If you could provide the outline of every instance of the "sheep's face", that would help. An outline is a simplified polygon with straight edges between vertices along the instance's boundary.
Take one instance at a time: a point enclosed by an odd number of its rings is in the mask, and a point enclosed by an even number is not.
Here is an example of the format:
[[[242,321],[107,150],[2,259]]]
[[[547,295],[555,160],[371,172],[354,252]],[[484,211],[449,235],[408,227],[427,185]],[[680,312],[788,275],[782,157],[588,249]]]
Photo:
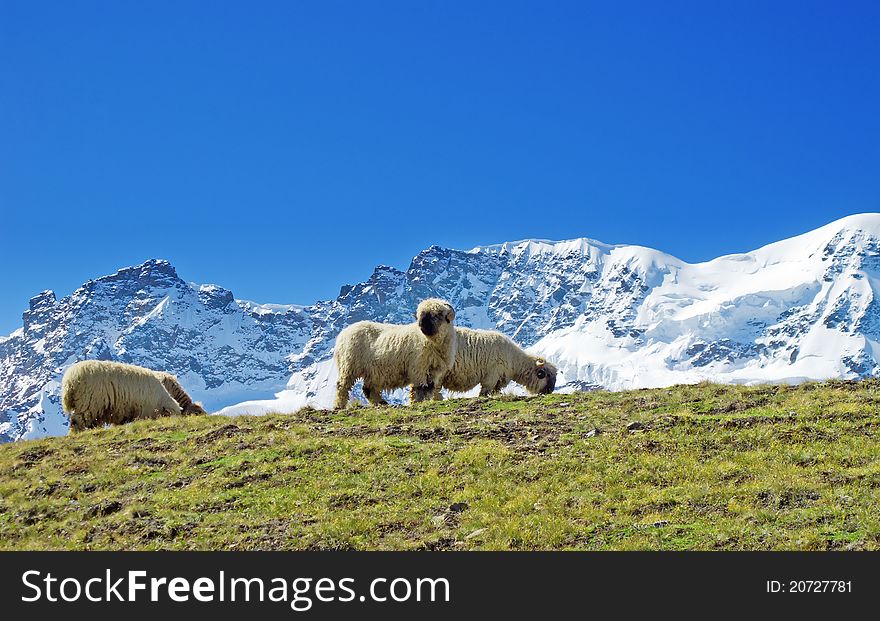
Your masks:
[[[542,358],[535,358],[535,367],[527,372],[525,377],[521,378],[521,383],[533,394],[547,394],[552,393],[555,388],[557,371],[556,367]]]
[[[422,333],[428,338],[441,340],[453,330],[453,323],[455,316],[455,312],[452,306],[447,302],[437,299],[429,299],[421,302],[418,307],[416,314],[417,323]]]
[[[203,407],[201,403],[195,402],[183,409],[183,415],[204,415],[208,413]]]

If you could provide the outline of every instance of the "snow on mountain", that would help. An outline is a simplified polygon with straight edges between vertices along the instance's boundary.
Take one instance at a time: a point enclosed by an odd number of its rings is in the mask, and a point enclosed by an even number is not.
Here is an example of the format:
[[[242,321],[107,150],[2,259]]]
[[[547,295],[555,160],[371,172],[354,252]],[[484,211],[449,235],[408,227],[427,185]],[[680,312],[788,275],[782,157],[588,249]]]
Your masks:
[[[84,358],[115,359],[173,371],[205,406],[231,414],[294,410],[306,403],[325,408],[332,402],[335,373],[331,358],[334,339],[343,326],[362,319],[408,323],[419,300],[433,295],[453,302],[459,325],[497,329],[559,364],[558,390],[660,386],[707,379],[724,382],[793,382],[834,377],[866,377],[880,374],[880,307],[875,297],[880,283],[880,213],[846,217],[808,233],[752,251],[693,265],[647,247],[606,244],[585,238],[566,241],[523,240],[459,251],[434,246],[416,255],[406,272],[380,265],[364,283],[343,286],[337,299],[306,306],[265,304],[237,300],[222,286],[185,283],[168,262],[155,260],[91,281],[61,301],[48,291],[32,297],[21,328],[0,341],[0,441],[64,433],[67,424],[58,404],[59,379],[67,365]]]

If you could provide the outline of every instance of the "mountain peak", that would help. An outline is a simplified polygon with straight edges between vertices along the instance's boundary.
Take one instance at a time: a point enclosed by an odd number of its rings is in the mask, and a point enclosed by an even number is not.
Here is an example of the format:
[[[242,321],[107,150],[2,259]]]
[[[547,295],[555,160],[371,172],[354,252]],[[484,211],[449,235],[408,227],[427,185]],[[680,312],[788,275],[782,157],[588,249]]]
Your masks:
[[[56,301],[55,293],[51,290],[46,290],[29,299],[29,309],[33,311],[46,306],[54,305]]]
[[[168,260],[162,259],[150,259],[141,264],[120,269],[114,274],[97,279],[110,281],[121,280],[125,280],[144,281],[148,282],[162,280],[180,280],[176,270]]]
[[[172,277],[178,277],[176,270],[168,260],[155,258],[148,260],[141,264],[130,268],[132,270],[138,270],[142,273],[147,273]]]
[[[22,315],[23,327],[30,328],[35,321],[39,323],[45,315],[51,313],[51,310],[57,302],[54,292],[50,290],[46,290],[31,298],[30,297],[28,309]]]
[[[861,230],[880,235],[880,213],[867,212],[867,213],[854,214],[841,218],[826,225],[820,229],[847,230]]]

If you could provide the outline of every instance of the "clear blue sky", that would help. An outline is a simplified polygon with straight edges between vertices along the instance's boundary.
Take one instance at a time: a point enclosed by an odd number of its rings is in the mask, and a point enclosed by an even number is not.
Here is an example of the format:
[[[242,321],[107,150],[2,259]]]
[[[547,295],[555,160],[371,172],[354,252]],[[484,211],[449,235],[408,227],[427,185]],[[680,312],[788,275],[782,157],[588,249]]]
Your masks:
[[[0,334],[15,330],[30,296],[47,287],[66,295],[85,280],[152,257],[169,258],[186,280],[220,283],[242,298],[281,303],[307,303],[336,296],[341,284],[364,280],[379,262],[405,268],[413,254],[433,243],[458,248],[529,237],[559,239],[587,236],[611,243],[642,243],[693,261],[749,249],[808,230],[850,213],[880,210],[880,9],[877,2],[419,2],[56,2],[0,2]]]

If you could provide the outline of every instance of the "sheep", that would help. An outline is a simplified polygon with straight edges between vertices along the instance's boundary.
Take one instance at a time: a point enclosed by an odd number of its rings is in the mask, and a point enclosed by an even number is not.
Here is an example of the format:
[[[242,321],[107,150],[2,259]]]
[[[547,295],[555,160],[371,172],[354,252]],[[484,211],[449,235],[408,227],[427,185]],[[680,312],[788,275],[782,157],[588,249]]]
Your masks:
[[[498,392],[512,380],[523,386],[532,394],[549,394],[555,389],[557,371],[556,367],[542,358],[528,354],[504,334],[494,331],[456,328],[458,350],[453,366],[435,386],[433,399],[441,399],[440,387],[456,392],[465,392],[480,384],[480,395],[485,396]]]
[[[457,347],[456,332],[454,326],[455,311],[448,302],[432,298],[423,301],[417,306],[416,323],[401,325],[361,321],[342,329],[336,340],[334,358],[338,371],[337,391],[335,409],[343,409],[348,403],[350,390],[358,378],[363,378],[363,392],[372,405],[386,404],[380,392],[413,385],[412,394],[413,401],[422,401],[430,397],[439,379],[449,370],[455,359]]]
[[[181,415],[185,411],[164,385],[175,385],[189,402],[187,412],[195,412],[195,406],[172,375],[132,365],[109,361],[88,360],[75,363],[65,373],[62,380],[62,406],[70,418],[70,430],[76,431],[108,424],[122,424],[139,419],[149,419],[172,415]]]

